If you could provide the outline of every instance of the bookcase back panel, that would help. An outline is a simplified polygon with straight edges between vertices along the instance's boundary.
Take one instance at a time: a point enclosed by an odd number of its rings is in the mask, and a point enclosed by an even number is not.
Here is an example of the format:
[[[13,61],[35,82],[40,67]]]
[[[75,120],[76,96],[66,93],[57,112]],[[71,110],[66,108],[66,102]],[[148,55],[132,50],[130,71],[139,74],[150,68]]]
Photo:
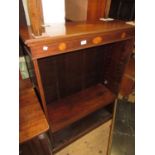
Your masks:
[[[120,81],[124,70],[124,65],[126,61],[129,54],[125,53],[127,41],[123,41],[121,42],[113,43],[105,45],[89,48],[68,53],[44,58],[38,60],[39,67],[43,85],[46,101],[47,104],[75,93],[97,84],[102,83],[106,85],[112,92],[117,93],[119,86]]]

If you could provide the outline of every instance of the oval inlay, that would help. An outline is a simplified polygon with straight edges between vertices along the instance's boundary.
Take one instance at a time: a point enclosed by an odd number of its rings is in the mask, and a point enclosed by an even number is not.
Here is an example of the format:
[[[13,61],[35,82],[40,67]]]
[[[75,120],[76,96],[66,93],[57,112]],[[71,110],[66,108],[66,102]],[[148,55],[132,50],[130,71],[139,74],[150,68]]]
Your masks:
[[[67,47],[66,43],[60,43],[58,47],[60,51],[61,50],[62,51],[66,49]]]
[[[93,40],[94,45],[95,44],[97,44],[101,43],[102,39],[102,37],[95,37]]]

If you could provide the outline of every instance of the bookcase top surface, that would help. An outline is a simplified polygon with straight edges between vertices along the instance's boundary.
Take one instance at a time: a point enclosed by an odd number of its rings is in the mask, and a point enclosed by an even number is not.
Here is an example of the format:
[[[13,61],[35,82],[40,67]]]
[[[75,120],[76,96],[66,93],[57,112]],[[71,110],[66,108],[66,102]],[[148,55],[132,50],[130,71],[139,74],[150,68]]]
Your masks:
[[[67,38],[72,37],[86,36],[90,34],[103,33],[122,31],[128,29],[134,29],[134,26],[131,25],[126,23],[127,22],[116,20],[114,20],[112,21],[104,22],[106,21],[89,22],[67,22],[63,24],[59,24],[45,25],[43,28],[42,34],[39,36],[34,36],[32,32],[32,30],[30,26],[26,27],[20,27],[20,36],[24,43],[28,45],[29,46],[36,44],[44,43],[52,41],[58,39],[63,39]]]

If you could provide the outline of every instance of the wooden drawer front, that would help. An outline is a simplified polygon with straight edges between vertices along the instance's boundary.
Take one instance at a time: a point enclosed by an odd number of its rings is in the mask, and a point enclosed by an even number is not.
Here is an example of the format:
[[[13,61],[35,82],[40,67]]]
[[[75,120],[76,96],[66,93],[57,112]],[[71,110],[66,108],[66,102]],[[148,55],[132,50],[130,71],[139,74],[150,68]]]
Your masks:
[[[113,32],[106,34],[102,34],[90,35],[85,37],[71,38],[65,40],[65,39],[61,41],[55,42],[50,44],[39,46],[37,46],[31,47],[32,55],[33,59],[38,58],[55,55],[68,52],[75,50],[83,49],[86,48],[100,45],[108,43],[112,43],[112,42],[124,40],[129,38],[133,37],[134,33],[133,31],[126,31],[122,32]]]

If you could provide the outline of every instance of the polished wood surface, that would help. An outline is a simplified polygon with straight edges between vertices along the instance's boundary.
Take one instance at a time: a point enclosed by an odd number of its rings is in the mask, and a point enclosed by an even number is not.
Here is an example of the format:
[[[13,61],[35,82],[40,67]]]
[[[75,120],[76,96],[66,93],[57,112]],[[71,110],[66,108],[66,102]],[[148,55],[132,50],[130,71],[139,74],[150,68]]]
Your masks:
[[[33,34],[37,36],[40,35],[41,35],[43,28],[42,30],[43,20],[43,13],[41,0],[28,0],[27,3],[29,15],[31,24],[31,27],[33,31]]]
[[[121,21],[115,20],[110,22],[104,22],[100,21],[96,22],[81,22],[71,23],[73,22],[57,25],[52,25],[48,27],[45,27],[45,33],[38,37],[33,35],[31,27],[20,29],[20,36],[26,47],[27,46],[34,65],[36,78],[39,85],[39,90],[41,97],[43,107],[45,112],[47,110],[46,116],[48,119],[50,126],[50,132],[53,138],[53,134],[67,127],[89,115],[103,107],[110,106],[111,104],[111,111],[114,107],[113,103],[119,91],[121,80],[123,76],[126,64],[127,64],[129,57],[132,52],[134,39],[134,27]]]
[[[38,65],[38,61],[36,60],[33,61],[34,67],[34,68],[37,80],[38,84],[39,91],[41,99],[44,112],[47,120],[48,120],[47,114],[48,116],[47,111],[46,102],[44,93],[43,89],[42,82],[40,74],[40,71]]]
[[[91,34],[102,33],[106,33],[118,31],[122,31],[123,32],[125,30],[130,29],[134,31],[134,26],[125,23],[125,22],[117,20],[113,20],[115,21],[106,22],[102,21],[92,22],[67,22],[64,24],[55,24],[47,26],[47,28],[45,28],[45,33],[38,37],[34,37],[36,36],[32,35],[32,31],[31,27],[20,27],[20,35],[23,41],[29,46],[35,46],[40,44],[44,45],[46,43],[52,43],[58,40],[55,39],[57,39],[61,40],[62,39],[66,39],[69,37],[73,37],[75,38],[88,35]]]
[[[25,142],[25,143],[20,144],[19,151],[20,149],[20,153],[18,154],[23,155],[52,155],[52,148],[47,134],[44,133],[30,140]]]
[[[119,94],[118,93],[120,89],[120,84],[122,80],[122,78],[124,74],[126,66],[129,60],[129,59],[134,47],[134,41],[135,40],[131,39],[129,40],[128,40],[121,42],[110,44],[108,50],[107,54],[104,60],[107,67],[106,72],[104,74],[104,80],[105,78],[108,82],[106,86],[113,92],[117,94]]]
[[[57,102],[47,105],[51,129],[54,132],[59,130],[82,118],[98,109],[103,107],[109,104],[115,100],[116,96],[107,89],[104,85],[100,84],[97,85],[92,87],[91,87],[73,95],[57,101]]]
[[[36,59],[44,57],[56,55],[64,53],[70,52],[81,49],[86,48],[92,47],[109,43],[117,42],[118,41],[130,39],[134,37],[134,26],[129,25],[124,22],[119,21],[103,22],[99,21],[94,23],[88,22],[83,22],[69,23],[57,25],[52,25],[45,30],[47,30],[46,35],[38,37],[34,37],[31,32],[31,29],[21,28],[20,30],[21,37],[27,46],[29,46],[31,50],[32,59]],[[99,42],[94,42],[95,38],[100,38]]]
[[[35,64],[36,71],[36,75],[41,86],[39,88],[43,93],[41,94],[43,107],[48,111],[49,107],[54,105],[54,103],[68,96],[75,94],[88,88],[94,86],[99,83],[105,84],[105,86],[109,88],[110,91],[117,95],[118,91],[119,91],[119,87],[125,66],[128,60],[130,54],[132,50],[132,44],[131,40],[125,40],[125,41],[108,44],[103,46],[99,46],[74,52],[64,54],[45,58],[37,60],[33,60],[34,63],[37,63],[37,67]],[[50,115],[46,113],[47,118],[51,118],[52,114]],[[51,123],[51,127],[55,125]]]
[[[92,47],[101,45],[115,42],[123,40],[130,39],[133,35],[134,32],[129,30],[123,30],[126,32],[111,32],[107,34],[104,34],[98,33],[94,35],[90,35],[81,37],[79,39],[77,36],[75,40],[73,36],[71,41],[71,39],[57,40],[56,42],[50,43],[46,43],[46,45],[40,45],[31,47],[32,53],[32,59],[36,59],[45,57],[50,56],[59,55],[59,54],[71,52],[76,50],[80,50],[80,49]],[[82,42],[86,42],[86,44],[82,44]],[[63,43],[63,47],[62,45]]]
[[[43,112],[33,89],[31,83],[28,78],[28,80],[20,80],[20,84],[19,107],[19,142],[22,143],[27,141],[31,139],[48,130],[49,126],[46,120],[45,116]]]
[[[126,97],[132,93],[134,91],[135,87],[135,59],[131,57],[126,67],[125,71],[121,84],[120,93],[122,96],[126,96]]]
[[[88,0],[88,4],[87,15],[87,21],[96,21],[100,19],[101,18],[105,17],[106,7],[106,5],[108,0]]]
[[[126,67],[125,72],[126,77],[127,75],[131,76],[132,79],[136,78],[135,77],[135,58],[131,57],[130,58],[130,59]]]
[[[124,76],[122,80],[120,91],[120,93],[123,97],[127,97],[129,95],[134,92],[135,84],[134,80],[131,79],[125,76]]]

